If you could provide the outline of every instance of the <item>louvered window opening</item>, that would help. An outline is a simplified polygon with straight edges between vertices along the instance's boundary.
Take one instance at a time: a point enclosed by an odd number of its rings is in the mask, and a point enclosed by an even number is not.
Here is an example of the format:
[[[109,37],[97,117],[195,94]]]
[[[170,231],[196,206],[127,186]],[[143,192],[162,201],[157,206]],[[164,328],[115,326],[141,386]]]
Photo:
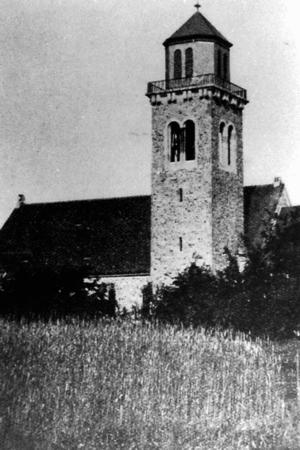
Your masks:
[[[185,70],[186,78],[192,78],[193,76],[193,50],[192,48],[188,48],[185,53]]]
[[[179,79],[182,78],[182,57],[181,50],[177,49],[174,53],[174,77],[175,79]]]

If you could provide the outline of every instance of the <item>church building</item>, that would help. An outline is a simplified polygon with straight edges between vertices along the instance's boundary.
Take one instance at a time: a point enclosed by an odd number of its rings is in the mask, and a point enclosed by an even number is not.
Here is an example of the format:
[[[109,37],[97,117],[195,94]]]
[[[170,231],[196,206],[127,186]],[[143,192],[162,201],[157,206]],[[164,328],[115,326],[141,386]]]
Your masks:
[[[278,180],[266,190],[256,186],[243,188],[243,111],[248,102],[246,90],[231,82],[230,57],[231,44],[200,12],[197,4],[197,11],[172,36],[165,40],[165,80],[148,83],[147,93],[152,111],[152,195],[148,196],[32,204],[26,204],[23,195],[0,232],[0,256],[2,266],[8,271],[17,266],[31,264],[61,270],[67,267],[86,269],[89,277],[97,277],[103,282],[114,285],[118,302],[122,307],[142,303],[142,287],[151,281],[156,285],[169,282],[193,262],[209,265],[213,270],[223,269],[227,263],[224,248],[228,248],[234,255],[238,254],[245,228],[257,239],[261,230],[258,215],[259,208],[271,208],[274,214],[282,207],[289,207],[290,203],[283,184]]]

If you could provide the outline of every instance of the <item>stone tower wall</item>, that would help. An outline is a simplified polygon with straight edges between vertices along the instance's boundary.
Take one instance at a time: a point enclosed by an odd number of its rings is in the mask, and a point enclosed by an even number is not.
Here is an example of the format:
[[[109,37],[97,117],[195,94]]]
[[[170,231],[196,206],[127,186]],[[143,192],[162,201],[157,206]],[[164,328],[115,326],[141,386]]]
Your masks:
[[[152,168],[152,225],[151,274],[154,282],[166,282],[190,265],[196,255],[201,257],[206,264],[212,265],[212,172],[211,133],[212,129],[211,108],[210,100],[196,97],[191,101],[177,98],[177,103],[170,104],[166,103],[153,107],[152,125],[153,141]],[[193,118],[196,124],[196,161],[185,162],[180,168],[168,163],[166,140],[167,125],[173,120],[177,120],[181,123],[188,118]],[[182,189],[183,197],[180,203],[179,189]],[[182,241],[182,251],[180,247],[180,237]]]
[[[243,204],[243,135],[242,110],[230,107],[214,102],[212,110],[213,121],[212,142],[213,161],[212,176],[212,222],[213,248],[212,265],[213,269],[223,269],[228,261],[224,252],[224,247],[228,248],[232,254],[236,254],[241,243],[241,239],[244,229]],[[234,164],[236,169],[234,171],[223,169],[220,163],[219,140],[219,130],[221,121],[234,127],[236,135],[235,158]]]
[[[208,265],[214,270],[224,269],[228,261],[224,250],[226,246],[235,256],[239,248],[243,231],[243,158],[242,111],[247,102],[246,91],[230,82],[230,44],[198,11],[165,42],[166,80],[149,83],[147,95],[152,105],[152,190],[151,247],[151,275],[154,283],[168,282],[194,262]],[[186,120],[193,120],[195,127],[195,160],[191,160],[193,156],[193,127],[190,123],[185,126]],[[187,146],[186,155],[189,161],[183,161],[184,148],[178,162],[178,148]],[[179,69],[180,58],[176,58],[176,80],[175,76],[175,52],[181,50],[181,73]],[[208,25],[210,29],[209,37],[204,31]],[[192,48],[193,52],[185,53],[188,48]],[[170,122],[178,122],[170,128]],[[185,65],[188,56],[188,71]],[[191,57],[193,53],[193,65]]]
[[[153,105],[152,125],[153,141],[152,168],[152,226],[151,275],[154,283],[167,282],[185,269],[195,260],[200,264],[207,264],[215,270],[224,268],[227,261],[223,248],[227,246],[234,255],[237,251],[243,229],[243,159],[242,136],[242,110],[211,96],[202,96],[197,93],[191,94],[189,99],[185,98],[184,93],[176,96],[176,103],[169,103],[165,97],[160,104]],[[196,160],[183,163],[170,163],[168,157],[167,130],[168,124],[174,120],[181,124],[188,119],[194,119],[196,126]],[[235,152],[234,163],[228,168],[222,166],[220,152],[219,132],[221,120],[228,126],[233,126],[235,131]],[[183,197],[180,203],[179,189],[182,189]],[[180,249],[180,238],[182,245]]]

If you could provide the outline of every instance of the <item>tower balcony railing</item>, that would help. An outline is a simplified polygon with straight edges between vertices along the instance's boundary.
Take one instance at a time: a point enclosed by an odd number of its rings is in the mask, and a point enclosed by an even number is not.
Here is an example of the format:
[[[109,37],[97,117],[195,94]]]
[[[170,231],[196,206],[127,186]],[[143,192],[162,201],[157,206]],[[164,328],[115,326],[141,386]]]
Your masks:
[[[200,75],[189,78],[182,78],[166,80],[151,82],[148,83],[147,95],[167,93],[169,91],[193,88],[199,88],[216,87],[228,92],[245,100],[247,100],[247,91],[244,89],[230,82],[218,77],[214,74],[203,74],[205,75]]]

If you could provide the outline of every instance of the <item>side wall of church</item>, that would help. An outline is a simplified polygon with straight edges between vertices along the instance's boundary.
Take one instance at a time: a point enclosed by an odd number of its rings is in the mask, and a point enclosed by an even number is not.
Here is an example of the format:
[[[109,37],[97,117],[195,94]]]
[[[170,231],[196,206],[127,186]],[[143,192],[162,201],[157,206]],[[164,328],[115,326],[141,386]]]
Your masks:
[[[143,300],[142,290],[151,280],[149,275],[141,275],[139,276],[114,276],[108,277],[91,278],[91,281],[98,279],[99,284],[103,283],[107,284],[108,288],[113,285],[116,293],[116,299],[119,305],[120,311],[125,308],[129,311],[135,306],[141,308]]]

